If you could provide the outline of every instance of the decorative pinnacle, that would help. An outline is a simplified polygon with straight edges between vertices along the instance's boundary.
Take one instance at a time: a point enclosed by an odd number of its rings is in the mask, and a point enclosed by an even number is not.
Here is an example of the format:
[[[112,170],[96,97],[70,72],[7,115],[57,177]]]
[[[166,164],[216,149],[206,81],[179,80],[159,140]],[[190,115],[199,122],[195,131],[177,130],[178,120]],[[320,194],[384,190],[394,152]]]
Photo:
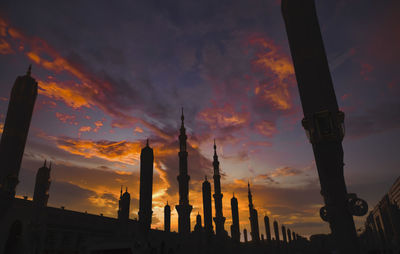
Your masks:
[[[236,197],[234,195],[234,191],[233,193],[233,197]]]
[[[181,110],[182,110],[181,117],[182,125],[184,120],[183,108],[182,106]]]
[[[214,151],[216,154],[216,146],[215,137],[214,140]]]
[[[122,188],[123,186],[121,184],[120,197],[122,196]]]
[[[126,187],[126,192],[128,192],[128,187]]]
[[[27,71],[26,75],[29,76],[31,75],[31,71],[32,65],[30,64]]]
[[[46,159],[45,159],[43,167],[46,167],[47,161]]]
[[[205,181],[207,181],[207,175],[205,175]]]
[[[146,146],[149,147],[149,139],[147,137]]]

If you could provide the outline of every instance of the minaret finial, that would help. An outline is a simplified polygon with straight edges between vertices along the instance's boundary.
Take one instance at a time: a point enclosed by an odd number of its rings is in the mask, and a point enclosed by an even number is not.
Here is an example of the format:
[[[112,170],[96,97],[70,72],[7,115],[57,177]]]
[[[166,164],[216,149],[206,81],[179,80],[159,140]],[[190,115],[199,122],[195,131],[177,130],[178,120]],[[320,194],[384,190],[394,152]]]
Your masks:
[[[126,192],[128,192],[128,187],[126,187]]]
[[[149,139],[147,138],[146,145],[148,148],[149,144]]]
[[[233,193],[233,197],[236,197],[234,195],[234,191]]]
[[[216,153],[216,146],[215,137],[214,140],[214,150]]]
[[[45,159],[44,164],[43,166],[46,167],[47,161],[47,159]]]
[[[31,71],[32,65],[30,64],[27,71],[26,75],[29,76],[31,75]]]
[[[167,205],[170,205],[168,203],[168,199],[167,201]]]
[[[183,126],[184,119],[183,106],[181,109],[181,118],[182,124]]]
[[[122,196],[122,190],[123,186],[121,185],[120,195],[120,199]]]

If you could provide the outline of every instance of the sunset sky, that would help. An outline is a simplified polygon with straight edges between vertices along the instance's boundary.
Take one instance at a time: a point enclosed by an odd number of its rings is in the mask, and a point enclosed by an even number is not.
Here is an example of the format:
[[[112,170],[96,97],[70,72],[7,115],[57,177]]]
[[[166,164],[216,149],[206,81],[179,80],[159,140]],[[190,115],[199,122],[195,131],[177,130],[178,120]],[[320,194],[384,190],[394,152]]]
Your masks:
[[[190,202],[193,207],[191,218],[193,229],[198,211],[202,214],[201,184],[205,176],[212,180],[213,141],[215,137],[222,173],[223,211],[226,218],[225,229],[229,232],[231,221],[230,201],[233,191],[239,202],[240,230],[250,229],[246,182],[251,182],[254,205],[259,214],[260,232],[265,233],[263,218],[265,214],[302,235],[330,232],[328,225],[319,218],[319,209],[323,204],[312,150],[301,125],[302,113],[279,0],[225,1],[76,1],[7,1],[0,2],[0,127],[2,131],[12,86],[17,76],[25,74],[28,66],[32,62],[32,76],[38,81],[39,89],[17,188],[17,195],[33,197],[35,173],[45,159],[52,162],[49,206],[116,217],[121,185],[127,186],[132,198],[130,218],[137,218],[139,191],[139,153],[148,137],[155,152],[153,195],[153,228],[163,228],[163,208],[167,201],[174,207],[178,201],[178,140],[180,121],[180,107],[184,108],[189,147]],[[400,18],[400,0],[369,1],[361,0],[315,0],[339,107],[345,112],[346,137],[343,141],[347,189],[367,201],[372,208],[400,174],[399,142],[400,138]],[[177,231],[177,211],[172,209],[172,230]],[[365,218],[355,218],[358,228]]]

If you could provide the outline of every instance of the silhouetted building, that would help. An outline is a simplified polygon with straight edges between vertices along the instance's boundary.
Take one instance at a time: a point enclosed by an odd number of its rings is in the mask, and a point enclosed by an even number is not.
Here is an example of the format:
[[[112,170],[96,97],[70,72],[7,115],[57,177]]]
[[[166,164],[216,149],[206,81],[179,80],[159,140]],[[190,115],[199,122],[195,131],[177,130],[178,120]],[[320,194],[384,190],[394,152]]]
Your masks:
[[[279,243],[280,239],[279,234],[279,229],[277,221],[274,221],[273,224],[275,236],[275,240]]]
[[[164,231],[169,232],[170,232],[170,228],[171,214],[171,210],[169,205],[168,204],[168,200],[167,203],[165,207],[164,208]]]
[[[223,217],[222,205],[222,201],[223,195],[221,192],[221,188],[220,179],[221,178],[219,170],[219,163],[216,148],[215,139],[214,142],[214,154],[213,159],[214,177],[213,175],[214,181],[214,189],[215,193],[213,195],[215,203],[215,215],[214,220],[216,227],[216,232],[217,236],[225,236],[226,232],[224,228],[225,217]]]
[[[196,217],[196,223],[194,229],[195,232],[202,232],[202,226],[201,219],[201,215],[198,213]]]
[[[252,196],[250,188],[250,184],[248,182],[248,193],[249,207],[249,211],[250,217],[249,217],[251,229],[251,232],[250,232],[252,239],[252,241],[257,242],[259,242],[260,238],[259,237],[259,233],[258,214],[256,209],[254,209],[254,208],[252,200]]]
[[[292,231],[293,241],[296,241],[296,234],[297,233],[293,232]]]
[[[187,159],[188,155],[186,147],[187,147],[187,140],[186,131],[184,125],[184,119],[183,110],[182,108],[181,123],[180,134],[179,136],[180,150],[178,154],[179,156],[179,174],[177,178],[179,183],[179,205],[175,206],[178,213],[178,232],[182,234],[190,234],[190,214],[192,210],[192,206],[189,203],[189,183],[190,177],[188,174],[188,164]]]
[[[152,198],[153,176],[153,170],[154,158],[153,149],[149,146],[149,142],[147,138],[146,146],[141,150],[140,163],[140,196],[138,218],[139,216],[139,223],[146,229],[150,229],[151,225],[152,215]]]
[[[398,177],[394,184],[391,187],[388,193],[390,201],[395,204],[397,204],[398,207],[400,207],[400,177]]]
[[[122,192],[122,188],[121,186],[120,198],[119,202],[118,219],[123,222],[127,222],[129,220],[130,206],[130,199],[131,201],[130,195],[128,192],[128,190],[126,186],[126,190],[123,194]]]
[[[269,243],[271,240],[271,236],[270,227],[269,218],[266,214],[264,217],[265,228],[266,232],[266,239]]]
[[[0,198],[11,198],[15,196],[15,190],[19,181],[18,178],[22,159],[27,138],[32,115],[35,102],[37,95],[38,86],[36,80],[31,77],[31,67],[30,65],[26,75],[22,76],[18,76],[13,86],[10,97],[7,114],[0,143],[0,162],[1,166],[0,175]],[[0,203],[0,218],[5,208],[6,204]]]
[[[243,231],[244,237],[244,241],[247,243],[248,242],[247,229],[244,229]]]
[[[234,195],[233,193],[233,197],[231,199],[231,203],[232,219],[231,232],[231,236],[234,241],[239,242],[240,240],[240,232],[238,206],[238,201]]]
[[[286,227],[285,229],[284,225],[281,226],[282,233],[283,243],[286,244],[287,242],[286,231]]]
[[[43,166],[39,169],[36,175],[35,187],[34,191],[33,200],[33,204],[38,207],[43,207],[47,206],[47,204],[49,196],[49,190],[51,181],[50,180],[51,163],[49,167],[48,168],[45,161]]]
[[[203,206],[204,226],[205,230],[208,234],[212,234],[213,233],[212,216],[212,212],[211,193],[211,188],[210,181],[209,183],[206,176],[205,180],[202,185],[203,205]]]
[[[362,246],[366,251],[378,251],[392,253],[396,253],[400,251],[400,210],[395,199],[391,199],[391,197],[396,196],[396,186],[398,186],[399,179],[397,179],[393,186],[390,189],[389,193],[387,193],[368,215],[365,224],[365,229],[360,238],[363,243]]]

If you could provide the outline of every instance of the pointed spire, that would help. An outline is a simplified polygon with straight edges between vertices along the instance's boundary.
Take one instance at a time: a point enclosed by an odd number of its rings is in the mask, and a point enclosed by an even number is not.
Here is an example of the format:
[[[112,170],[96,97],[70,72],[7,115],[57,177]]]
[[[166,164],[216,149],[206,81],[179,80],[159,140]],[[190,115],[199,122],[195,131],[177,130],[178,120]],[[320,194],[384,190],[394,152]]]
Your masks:
[[[234,193],[233,191],[233,198],[235,198]]]
[[[126,194],[128,191],[128,187],[126,187]]]
[[[216,143],[214,138],[214,155],[218,154],[216,152]]]
[[[207,175],[205,175],[205,181],[207,181]]]
[[[32,65],[30,64],[27,71],[26,75],[29,76],[31,75],[31,71]]]
[[[169,204],[168,203],[168,199],[167,202],[167,207]]]
[[[120,195],[120,199],[122,196],[122,187],[124,186],[121,185]]]
[[[146,146],[149,147],[149,139],[147,137]]]
[[[182,114],[181,112],[181,117],[182,125],[184,120],[183,106],[181,109]]]

